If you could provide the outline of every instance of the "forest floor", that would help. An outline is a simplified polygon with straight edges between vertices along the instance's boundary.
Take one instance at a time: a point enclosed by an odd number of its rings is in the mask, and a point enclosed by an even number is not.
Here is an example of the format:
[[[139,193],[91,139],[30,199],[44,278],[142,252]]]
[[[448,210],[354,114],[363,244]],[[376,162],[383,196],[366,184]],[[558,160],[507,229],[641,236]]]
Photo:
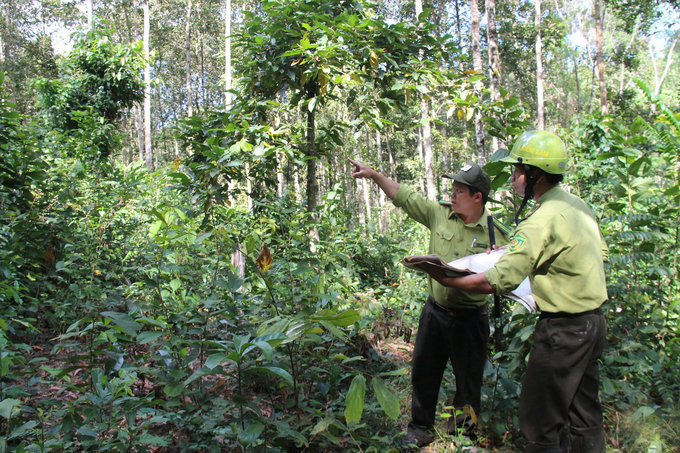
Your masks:
[[[426,447],[411,450],[421,453],[452,453],[456,452],[479,453],[514,453],[514,449],[504,449],[497,446],[487,449],[486,439],[480,437],[478,441],[474,442],[464,437],[449,436],[446,432],[446,420],[439,417],[440,421],[436,427],[437,434],[434,442]],[[415,332],[410,343],[405,342],[402,337],[372,341],[371,345],[384,360],[392,361],[396,368],[408,367],[410,372],[411,360],[415,337]],[[409,420],[411,399],[410,387],[403,390],[409,393],[403,407],[402,428],[405,433]],[[445,375],[442,385],[449,385],[456,386]]]

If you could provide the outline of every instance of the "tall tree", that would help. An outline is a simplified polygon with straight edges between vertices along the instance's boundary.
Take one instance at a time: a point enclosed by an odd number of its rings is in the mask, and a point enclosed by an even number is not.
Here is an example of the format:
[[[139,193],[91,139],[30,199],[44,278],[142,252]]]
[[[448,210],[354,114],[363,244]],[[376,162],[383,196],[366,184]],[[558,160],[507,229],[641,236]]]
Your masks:
[[[187,0],[185,16],[185,62],[186,66],[185,70],[186,74],[186,80],[185,87],[187,103],[187,116],[189,117],[193,116],[192,82],[191,63],[191,22],[192,0]]]
[[[226,0],[225,13],[225,104],[227,109],[230,108],[232,101],[232,93],[231,95],[232,82],[231,77],[232,77],[231,48],[231,0]]]
[[[480,21],[479,8],[477,0],[471,0],[470,4],[471,12],[471,36],[472,46],[473,68],[477,73],[482,74],[483,72],[481,52],[480,33]],[[482,120],[482,112],[477,109],[475,116],[475,141],[479,163],[484,163],[486,159],[484,128]]]
[[[436,187],[434,177],[433,160],[432,138],[430,116],[430,107],[427,95],[422,95],[421,100],[421,123],[422,142],[424,158],[426,190],[425,196],[433,201],[437,198]],[[418,26],[420,22],[420,15],[423,13],[422,0],[415,0],[415,22]]]
[[[149,4],[151,0],[143,0],[144,17],[143,34],[143,44],[144,56],[146,60],[146,65],[144,71],[144,82],[145,86],[144,105],[144,119],[145,141],[145,159],[147,168],[150,172],[154,170],[154,163],[151,138],[151,102],[150,51],[149,47],[150,33],[150,17]]]
[[[490,90],[492,99],[495,100],[500,99],[501,72],[497,30],[496,21],[496,11],[495,0],[485,0],[485,6],[487,18],[487,31],[488,49],[489,71]],[[492,139],[492,150],[495,151],[498,147],[498,139],[494,136]]]
[[[602,0],[593,0],[593,14],[596,25],[596,44],[597,50],[596,55],[597,73],[600,92],[601,111],[603,115],[608,113],[607,98],[607,89],[605,79],[604,54],[603,17],[602,4]]]
[[[87,0],[87,25],[88,29],[92,29],[94,21],[94,0]]]
[[[544,101],[543,74],[543,64],[541,32],[541,19],[542,15],[541,8],[541,0],[535,0],[535,19],[536,39],[535,43],[536,59],[536,79],[537,101],[537,130],[545,130]]]

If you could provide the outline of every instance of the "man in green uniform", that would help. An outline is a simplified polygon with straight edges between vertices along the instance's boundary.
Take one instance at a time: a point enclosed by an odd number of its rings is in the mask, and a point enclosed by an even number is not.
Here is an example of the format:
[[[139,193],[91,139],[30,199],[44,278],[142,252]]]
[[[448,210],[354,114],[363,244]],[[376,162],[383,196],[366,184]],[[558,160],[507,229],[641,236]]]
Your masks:
[[[481,402],[481,388],[489,331],[487,308],[487,296],[446,288],[428,277],[429,296],[420,316],[412,363],[412,418],[403,442],[425,446],[434,440],[433,431],[439,389],[447,363],[451,360],[456,381],[455,407],[462,410],[466,405],[479,414]],[[465,165],[458,174],[445,176],[453,180],[450,204],[432,201],[361,163],[350,159],[355,168],[351,174],[356,178],[368,178],[374,181],[397,206],[402,208],[412,218],[431,230],[428,253],[438,255],[446,263],[468,255],[484,252],[489,246],[488,213],[485,207],[490,189],[490,177],[476,164]],[[464,428],[467,435],[473,435],[475,427],[469,417],[452,418],[448,427],[450,433],[456,432],[457,427]],[[501,245],[508,244],[509,228],[495,220],[497,242]]]
[[[520,397],[519,419],[521,431],[528,441],[527,453],[558,453],[566,451],[577,453],[605,453],[602,411],[598,396],[599,381],[598,364],[605,343],[606,325],[600,307],[607,297],[603,263],[608,253],[594,216],[588,206],[578,197],[568,193],[560,186],[566,167],[567,155],[561,139],[552,133],[541,131],[525,132],[518,138],[505,162],[513,164],[512,186],[519,195],[524,196],[523,208],[529,198],[535,199],[537,206],[516,228],[508,250],[492,268],[483,273],[457,278],[448,278],[436,271],[430,275],[445,286],[471,292],[505,294],[518,286],[523,279],[529,276],[533,295],[541,313],[535,328],[534,338]],[[565,427],[570,433],[565,439],[560,439],[560,434]]]

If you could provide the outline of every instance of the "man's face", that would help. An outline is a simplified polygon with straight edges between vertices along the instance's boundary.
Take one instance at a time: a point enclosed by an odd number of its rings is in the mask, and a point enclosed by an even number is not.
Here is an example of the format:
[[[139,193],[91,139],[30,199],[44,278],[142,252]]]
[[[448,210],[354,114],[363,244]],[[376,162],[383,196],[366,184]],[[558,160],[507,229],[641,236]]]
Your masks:
[[[482,196],[481,192],[477,192],[474,196],[470,195],[470,190],[468,186],[458,182],[454,182],[452,187],[451,198],[451,208],[455,213],[467,215],[474,214],[479,202],[481,204]]]
[[[525,166],[518,164],[514,164],[514,170],[511,176],[512,186],[516,193],[521,197],[525,197],[526,181],[526,177]]]

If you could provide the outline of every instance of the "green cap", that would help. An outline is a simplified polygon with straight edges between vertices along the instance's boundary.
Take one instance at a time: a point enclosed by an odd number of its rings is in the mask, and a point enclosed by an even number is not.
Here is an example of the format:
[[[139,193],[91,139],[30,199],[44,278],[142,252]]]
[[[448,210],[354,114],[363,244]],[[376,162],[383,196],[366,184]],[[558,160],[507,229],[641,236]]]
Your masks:
[[[488,196],[491,185],[491,180],[488,174],[476,163],[465,164],[459,172],[454,175],[447,174],[443,175],[444,178],[448,178],[452,180],[472,187],[480,191],[483,195]]]

